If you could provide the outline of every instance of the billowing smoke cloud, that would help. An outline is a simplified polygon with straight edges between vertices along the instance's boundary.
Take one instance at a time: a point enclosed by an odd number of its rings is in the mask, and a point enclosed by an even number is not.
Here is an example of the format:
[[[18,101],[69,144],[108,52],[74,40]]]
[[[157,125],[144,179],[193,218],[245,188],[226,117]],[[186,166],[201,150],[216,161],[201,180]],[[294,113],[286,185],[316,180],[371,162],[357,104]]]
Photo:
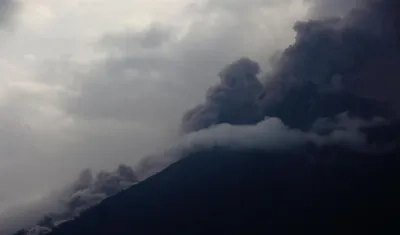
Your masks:
[[[55,201],[52,203],[57,205],[58,210],[45,215],[43,217],[36,225],[31,228],[22,230],[16,233],[22,235],[38,235],[47,233],[60,224],[77,216],[83,211],[99,203],[106,198],[115,194],[129,187],[138,182],[137,176],[136,175],[131,167],[122,164],[113,172],[100,171],[94,178],[92,171],[89,169],[83,170],[76,181],[71,184],[64,189],[45,199]]]
[[[398,1],[389,0],[387,1],[366,1],[343,18],[332,18],[295,23],[294,29],[297,33],[296,42],[282,52],[274,67],[263,80],[265,80],[264,91],[260,97],[261,87],[258,83],[256,76],[258,67],[256,63],[241,59],[227,68],[228,71],[241,71],[234,77],[238,88],[234,89],[226,84],[230,77],[222,77],[221,85],[211,89],[207,97],[206,103],[188,112],[183,119],[183,126],[186,131],[196,130],[220,123],[241,124],[257,123],[265,116],[279,117],[284,123],[292,127],[308,130],[318,118],[329,117],[345,112],[365,118],[370,118],[376,115],[388,117],[395,115],[393,110],[400,111],[400,98],[397,92],[400,88],[399,71],[396,66],[400,59],[399,40],[399,18],[397,12],[399,5]],[[244,85],[249,80],[258,85],[249,86]],[[215,96],[225,98],[219,100]]]
[[[207,93],[205,103],[196,107],[185,114],[183,118],[183,130],[187,132],[195,131],[209,127],[220,123],[243,124],[253,123],[261,118],[261,110],[257,102],[259,97],[262,93],[263,87],[256,75],[261,72],[259,65],[247,58],[243,58],[230,65],[220,72],[220,84],[210,88]]]
[[[320,20],[313,20],[306,22],[298,22],[294,28],[297,33],[296,42],[284,51],[274,70],[269,74],[268,78],[279,81],[286,96],[290,96],[292,91],[297,89],[307,83],[313,84],[319,93],[335,92],[387,102],[398,110],[400,99],[396,91],[400,88],[399,78],[399,72],[396,67],[399,60],[399,36],[398,29],[400,20],[397,13],[399,9],[399,2],[391,0],[383,1],[365,1],[345,17]]]

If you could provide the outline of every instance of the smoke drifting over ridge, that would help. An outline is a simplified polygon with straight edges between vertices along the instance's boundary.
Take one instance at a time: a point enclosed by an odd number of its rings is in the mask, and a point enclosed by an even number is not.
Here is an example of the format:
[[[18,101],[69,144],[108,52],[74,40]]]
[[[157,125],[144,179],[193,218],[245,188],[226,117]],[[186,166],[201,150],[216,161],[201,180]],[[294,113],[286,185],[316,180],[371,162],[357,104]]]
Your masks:
[[[400,87],[396,67],[399,60],[399,39],[396,28],[400,23],[395,11],[400,9],[398,1],[393,0],[369,2],[342,18],[323,19],[297,23],[294,28],[297,33],[296,41],[281,54],[273,69],[263,78],[258,78],[260,67],[257,63],[246,58],[241,59],[226,67],[220,74],[220,84],[212,87],[207,93],[205,103],[196,107],[185,114],[182,123],[182,130],[188,133],[178,145],[175,158],[184,157],[186,153],[200,149],[218,147],[247,148],[261,148],[285,150],[294,146],[306,144],[310,142],[317,145],[332,144],[355,147],[367,150],[367,137],[362,128],[373,126],[382,122],[381,117],[388,119],[397,116],[391,109],[399,112],[400,98],[396,92]],[[121,178],[129,175],[127,182],[136,182],[133,171],[124,166],[114,178],[114,174],[100,173],[95,181],[89,171],[84,171],[71,191],[64,194],[68,198],[65,204],[71,206],[71,215],[64,217],[69,218],[78,214],[81,210],[97,203],[106,197],[115,194],[124,188]],[[162,159],[161,168],[167,166],[168,160]],[[150,168],[157,165],[157,161],[150,163]]]
[[[73,219],[86,209],[96,205],[106,198],[111,196],[129,187],[138,182],[137,177],[131,167],[121,164],[115,171],[111,172],[101,171],[97,173],[95,177],[90,169],[83,170],[77,179],[63,189],[46,198],[43,199],[43,203],[52,204],[51,206],[52,211],[35,210],[35,207],[32,213],[38,214],[31,217],[43,216],[43,218],[36,225],[26,230],[21,230],[19,233],[33,235],[46,233],[63,222]],[[26,223],[31,224],[38,221],[27,221]],[[28,212],[23,215],[29,217]]]

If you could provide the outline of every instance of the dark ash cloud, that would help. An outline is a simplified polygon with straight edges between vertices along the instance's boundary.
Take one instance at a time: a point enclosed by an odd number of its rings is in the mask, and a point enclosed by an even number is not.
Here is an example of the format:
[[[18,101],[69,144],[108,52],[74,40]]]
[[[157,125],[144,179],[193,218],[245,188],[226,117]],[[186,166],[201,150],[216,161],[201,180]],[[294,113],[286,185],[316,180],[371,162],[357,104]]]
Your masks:
[[[308,82],[316,85],[319,91],[338,90],[366,98],[387,102],[399,111],[400,99],[397,91],[400,87],[399,77],[400,73],[396,67],[399,60],[400,50],[398,45],[399,39],[399,17],[397,13],[400,9],[398,1],[388,0],[386,1],[366,1],[343,18],[333,18],[321,20],[311,20],[307,22],[298,22],[294,28],[297,33],[296,42],[284,51],[274,70],[270,75],[270,79],[279,80],[286,93],[290,93],[292,88]]]
[[[233,63],[220,72],[219,76],[221,80],[219,84],[210,88],[207,93],[205,103],[196,107],[185,114],[183,118],[183,131],[188,132],[196,131],[202,129],[221,123],[242,124],[248,124],[261,118],[261,110],[258,106],[257,101],[262,92],[263,87],[257,76],[260,72],[260,68],[257,63],[246,58],[243,58]]]
[[[400,97],[397,91],[400,90],[400,73],[396,65],[400,61],[399,36],[399,18],[397,12],[399,5],[398,1],[389,0],[387,1],[366,1],[343,18],[332,18],[302,22],[297,22],[294,27],[297,34],[295,42],[282,52],[273,68],[264,79],[264,93],[259,97],[259,91],[253,92],[254,96],[247,97],[250,101],[242,109],[242,104],[235,93],[227,93],[234,101],[214,101],[212,88],[205,105],[201,105],[187,112],[183,120],[183,129],[190,131],[196,130],[220,123],[242,124],[257,123],[265,116],[279,117],[283,122],[291,127],[308,130],[318,118],[334,116],[347,111],[352,115],[369,118],[376,115],[385,117],[394,116],[394,111],[400,111]],[[237,80],[241,79],[245,82],[247,76],[236,76]],[[229,87],[224,85],[224,79],[220,87]],[[258,103],[257,107],[248,104]],[[233,65],[242,63],[238,61]],[[254,76],[253,81],[258,79]],[[260,105],[262,110],[260,115]]]

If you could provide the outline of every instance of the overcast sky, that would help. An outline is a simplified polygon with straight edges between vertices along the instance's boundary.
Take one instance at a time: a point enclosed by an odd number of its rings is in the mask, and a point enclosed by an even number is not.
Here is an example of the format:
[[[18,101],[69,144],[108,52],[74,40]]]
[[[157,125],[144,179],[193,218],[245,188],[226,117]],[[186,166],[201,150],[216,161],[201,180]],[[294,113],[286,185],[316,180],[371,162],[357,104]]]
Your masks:
[[[176,138],[180,118],[185,111],[202,101],[206,89],[218,81],[217,75],[220,69],[240,57],[247,56],[259,62],[264,72],[268,69],[268,58],[294,41],[293,22],[306,18],[310,1],[296,0],[150,0],[0,0],[0,213],[8,207],[35,200],[61,185],[74,179],[77,173],[84,168],[104,169],[113,168],[121,162],[133,165],[140,157],[163,148]]]

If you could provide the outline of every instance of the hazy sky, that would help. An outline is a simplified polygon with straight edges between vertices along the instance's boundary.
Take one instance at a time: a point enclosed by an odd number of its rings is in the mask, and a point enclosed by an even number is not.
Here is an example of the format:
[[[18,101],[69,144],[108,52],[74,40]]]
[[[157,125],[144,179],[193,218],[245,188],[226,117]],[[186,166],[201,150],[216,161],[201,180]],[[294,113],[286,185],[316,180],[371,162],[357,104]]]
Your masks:
[[[167,146],[175,138],[181,116],[188,109],[201,101],[207,88],[218,81],[217,75],[220,69],[240,57],[247,56],[259,62],[265,72],[268,68],[268,58],[292,42],[294,35],[292,28],[294,22],[306,17],[310,1],[290,0],[115,0],[0,0],[0,198],[0,213],[8,207],[36,199],[76,177],[77,172],[88,166],[95,169],[114,168],[120,161],[132,165],[142,156]]]

